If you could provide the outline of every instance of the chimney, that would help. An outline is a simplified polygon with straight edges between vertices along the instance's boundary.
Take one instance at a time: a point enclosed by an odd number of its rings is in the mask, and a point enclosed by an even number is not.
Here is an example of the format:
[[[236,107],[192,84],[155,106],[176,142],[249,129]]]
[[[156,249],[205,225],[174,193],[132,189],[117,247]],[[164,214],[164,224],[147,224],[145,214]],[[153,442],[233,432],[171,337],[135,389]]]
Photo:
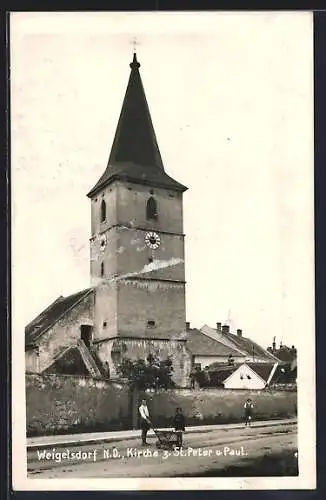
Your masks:
[[[220,332],[222,328],[222,324],[219,322],[217,322],[216,325],[216,329],[219,333]]]
[[[242,330],[241,329],[237,329],[237,336],[242,337]]]
[[[187,331],[190,330],[190,322],[186,322],[186,329]]]
[[[277,338],[273,337],[272,349],[273,353],[276,349],[276,339]]]
[[[222,333],[229,333],[229,327],[230,329],[229,325],[223,325],[222,328]]]

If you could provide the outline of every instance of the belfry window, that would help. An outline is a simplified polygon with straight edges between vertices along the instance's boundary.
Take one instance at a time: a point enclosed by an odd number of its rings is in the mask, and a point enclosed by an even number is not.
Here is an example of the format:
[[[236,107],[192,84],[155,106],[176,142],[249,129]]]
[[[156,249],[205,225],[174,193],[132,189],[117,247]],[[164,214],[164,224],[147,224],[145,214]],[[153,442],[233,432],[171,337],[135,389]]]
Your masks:
[[[157,207],[157,203],[155,199],[151,196],[148,200],[147,202],[146,209],[146,216],[147,220],[156,220],[158,216]]]
[[[104,262],[102,262],[101,265],[101,277],[104,277]]]
[[[105,200],[102,200],[101,205],[101,222],[104,222],[106,219],[106,205]]]

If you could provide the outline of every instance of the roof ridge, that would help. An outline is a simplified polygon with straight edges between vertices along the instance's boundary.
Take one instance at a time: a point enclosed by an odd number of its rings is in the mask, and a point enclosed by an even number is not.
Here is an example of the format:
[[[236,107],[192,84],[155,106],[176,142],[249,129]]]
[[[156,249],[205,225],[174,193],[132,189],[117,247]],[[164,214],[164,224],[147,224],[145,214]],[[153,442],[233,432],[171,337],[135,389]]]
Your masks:
[[[233,346],[229,348],[231,348],[238,352],[242,355],[247,356],[248,354],[248,353],[242,350],[236,345],[234,345],[233,340],[228,338],[225,334],[221,332],[221,336],[223,339],[223,334],[232,344],[233,342]],[[201,328],[207,327],[215,332],[217,332],[217,330],[213,328],[206,324]],[[204,332],[200,329],[200,332],[208,337],[212,338]],[[227,347],[229,347],[220,340],[218,340],[219,342]],[[217,340],[216,338],[215,340]]]

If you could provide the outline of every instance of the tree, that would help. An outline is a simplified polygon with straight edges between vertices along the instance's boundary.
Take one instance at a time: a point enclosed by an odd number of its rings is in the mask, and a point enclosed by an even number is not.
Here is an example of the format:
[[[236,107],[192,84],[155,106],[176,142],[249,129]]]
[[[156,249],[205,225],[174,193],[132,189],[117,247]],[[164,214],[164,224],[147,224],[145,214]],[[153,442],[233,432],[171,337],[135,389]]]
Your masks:
[[[137,407],[139,402],[139,391],[148,390],[166,389],[174,387],[175,385],[172,379],[173,369],[172,362],[169,358],[165,360],[161,360],[150,354],[146,360],[142,359],[132,360],[125,357],[117,368],[117,373],[123,378],[127,379],[130,392],[130,399],[132,426],[134,429],[137,427],[138,415]]]
[[[117,368],[117,371],[120,376],[127,379],[130,389],[132,390],[163,389],[173,388],[175,385],[172,379],[173,372],[173,368],[171,359],[162,360],[150,354],[146,360],[142,359],[132,360],[125,357]]]

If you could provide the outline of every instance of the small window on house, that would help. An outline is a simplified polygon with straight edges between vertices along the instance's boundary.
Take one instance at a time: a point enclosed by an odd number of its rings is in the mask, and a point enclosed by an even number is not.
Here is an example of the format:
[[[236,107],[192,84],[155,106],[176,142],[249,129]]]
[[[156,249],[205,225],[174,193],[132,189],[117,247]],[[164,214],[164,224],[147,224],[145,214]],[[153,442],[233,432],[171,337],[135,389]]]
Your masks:
[[[149,257],[148,260],[149,263],[152,263],[153,262],[153,258],[151,257]]]
[[[101,265],[101,277],[104,277],[104,262],[102,262]]]
[[[250,381],[251,377],[251,376],[247,374],[247,379],[249,379]]]
[[[103,324],[104,329],[107,325],[107,323],[105,320],[103,323]]]
[[[156,220],[158,216],[157,207],[157,203],[155,199],[151,196],[148,200],[147,202],[146,209],[146,216],[147,220]]]
[[[155,321],[153,320],[149,320],[147,321],[147,325],[150,329],[151,328],[155,327]]]
[[[241,381],[242,379],[243,381],[243,377],[244,378],[242,374],[240,376]]]
[[[106,219],[106,204],[105,200],[102,200],[101,205],[101,222],[104,222]]]

